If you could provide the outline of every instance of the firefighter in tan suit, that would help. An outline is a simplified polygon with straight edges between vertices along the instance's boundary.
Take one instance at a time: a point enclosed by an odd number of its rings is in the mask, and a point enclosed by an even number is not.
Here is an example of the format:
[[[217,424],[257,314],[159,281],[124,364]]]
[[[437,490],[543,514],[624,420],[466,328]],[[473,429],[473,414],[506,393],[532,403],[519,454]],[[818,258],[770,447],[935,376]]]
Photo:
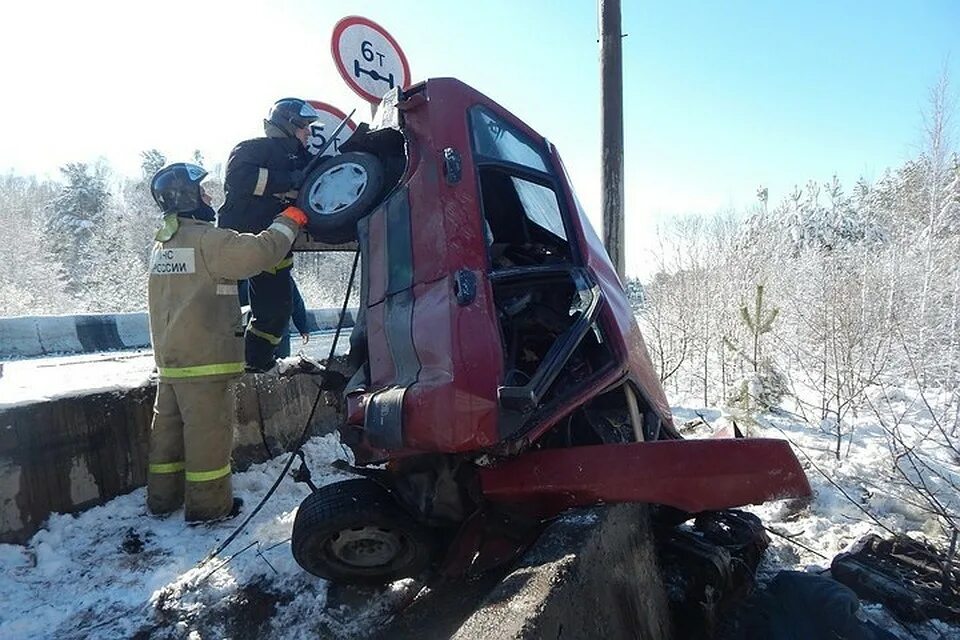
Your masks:
[[[283,211],[267,229],[255,235],[214,227],[214,211],[200,184],[207,172],[200,167],[180,162],[161,169],[152,180],[151,193],[165,215],[151,255],[148,300],[151,336],[160,379],[150,434],[147,505],[153,514],[166,514],[183,506],[186,521],[209,521],[237,514],[242,501],[233,499],[231,481],[232,422],[229,415],[228,384],[244,371],[244,346],[236,283],[278,263],[287,254],[306,216],[293,206]]]

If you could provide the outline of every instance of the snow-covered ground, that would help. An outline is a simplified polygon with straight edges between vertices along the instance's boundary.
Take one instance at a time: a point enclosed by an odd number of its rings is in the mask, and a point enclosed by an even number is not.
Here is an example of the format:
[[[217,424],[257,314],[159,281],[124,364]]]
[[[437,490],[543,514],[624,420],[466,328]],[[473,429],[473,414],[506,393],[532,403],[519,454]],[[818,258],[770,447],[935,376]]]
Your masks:
[[[285,638],[357,636],[388,616],[393,603],[407,596],[404,582],[378,593],[367,606],[353,608],[346,617],[328,600],[327,583],[302,571],[292,558],[289,538],[297,507],[310,490],[286,478],[264,508],[223,554],[200,568],[196,565],[235,529],[240,519],[211,525],[187,526],[179,512],[163,519],[151,516],[145,510],[145,489],[140,489],[76,516],[54,515],[26,546],[0,545],[0,639],[127,638],[191,638],[258,637]],[[235,494],[243,498],[247,512],[261,499],[283,468],[285,456],[234,475]],[[349,457],[334,435],[311,439],[304,450],[316,483],[323,484],[345,477],[329,466],[334,459]]]
[[[929,541],[946,550],[949,542],[936,518],[898,474],[892,473],[891,436],[872,412],[861,412],[843,422],[840,460],[835,455],[837,439],[835,422],[812,423],[788,409],[779,409],[756,416],[733,415],[714,408],[698,408],[692,402],[673,409],[677,423],[704,418],[714,430],[723,428],[733,419],[751,437],[783,438],[791,442],[812,486],[814,497],[808,506],[781,500],[747,508],[758,516],[772,533],[770,546],[758,574],[762,583],[783,569],[821,573],[829,569],[832,559],[871,532],[888,539],[891,532]],[[902,443],[926,450],[925,460],[956,487],[960,480],[960,458],[942,455],[931,439],[933,417],[919,391],[904,388],[871,393],[874,406],[882,406],[881,415],[899,417],[898,436]],[[950,626],[939,621],[903,626],[880,605],[862,602],[864,616],[904,639],[960,639],[960,626]],[[926,482],[943,506],[960,513],[960,496],[951,486],[928,476]],[[685,433],[686,438],[707,435],[703,427],[699,433]],[[936,407],[938,399],[928,395],[925,400]]]
[[[149,350],[139,350],[49,357],[3,362],[3,375],[0,379],[0,409],[18,405],[34,403],[59,397],[105,391],[112,391],[132,388],[144,385],[148,382],[154,367],[153,353]]]
[[[0,545],[0,638],[243,638],[362,637],[381,627],[418,587],[408,582],[358,596],[343,593],[301,570],[290,555],[289,537],[297,506],[308,489],[287,479],[246,531],[216,560],[198,569],[196,564],[235,528],[236,522],[188,528],[178,515],[159,520],[145,513],[143,488],[78,516],[56,515],[26,546]],[[751,508],[774,533],[760,576],[767,579],[781,569],[823,572],[832,558],[868,532],[885,533],[866,513],[890,529],[944,543],[937,523],[904,488],[889,477],[888,434],[867,416],[851,423],[852,434],[844,439],[840,461],[834,455],[835,435],[828,429],[810,425],[789,412],[777,411],[753,419],[735,418],[755,436],[787,438],[794,444],[814,489],[814,500],[806,507],[783,501]],[[936,621],[904,628],[879,605],[864,603],[864,615],[904,639],[960,639],[960,629]],[[345,477],[329,464],[349,455],[334,435],[311,439],[305,450],[316,482],[323,484]],[[280,473],[285,457],[256,466],[235,476],[236,491],[250,510]],[[899,425],[904,432],[925,429],[931,418],[915,393],[901,390],[893,401],[905,417]],[[715,408],[699,409],[690,404],[673,408],[679,423],[701,414],[715,429],[734,418]],[[956,468],[945,464],[944,473],[956,473]]]
[[[15,360],[2,362],[2,375],[0,379],[0,409],[67,396],[132,388],[145,385],[149,380],[154,369],[153,350],[143,349],[134,351],[121,351]],[[312,334],[310,342],[301,347],[299,338],[293,336],[291,348],[294,352],[301,350],[307,355],[314,358],[327,358],[335,332],[328,331]],[[338,344],[337,354],[345,353],[349,345],[349,330],[342,332]]]

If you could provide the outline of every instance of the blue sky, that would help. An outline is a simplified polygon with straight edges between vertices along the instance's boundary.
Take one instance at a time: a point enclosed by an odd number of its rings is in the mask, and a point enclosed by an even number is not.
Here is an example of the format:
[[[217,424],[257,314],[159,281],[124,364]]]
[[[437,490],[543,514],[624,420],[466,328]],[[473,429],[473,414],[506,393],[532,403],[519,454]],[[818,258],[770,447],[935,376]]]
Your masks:
[[[455,2],[435,0],[392,2],[349,0],[169,0],[163,4],[96,0],[81,3],[48,0],[5,7],[0,25],[0,48],[7,90],[0,106],[0,169],[55,174],[59,163],[103,156],[122,171],[136,173],[139,150],[155,146],[178,160],[199,147],[211,162],[222,161],[236,140],[255,135],[269,103],[287,94],[330,101],[348,110],[364,104],[344,87],[329,58],[329,38],[333,24],[344,15],[361,14],[380,22],[396,37],[408,55],[414,80],[445,75],[460,77],[513,111],[557,144],[587,208],[599,219],[599,82],[596,2],[588,0]],[[623,0],[628,236],[643,246],[656,222],[666,216],[752,206],[757,186],[765,184],[776,201],[796,183],[838,175],[849,185],[861,175],[872,179],[911,156],[920,140],[920,114],[928,91],[952,53],[954,88],[960,87],[960,2],[945,0],[917,2],[655,2]],[[628,271],[644,273],[646,259],[638,248],[628,250]]]

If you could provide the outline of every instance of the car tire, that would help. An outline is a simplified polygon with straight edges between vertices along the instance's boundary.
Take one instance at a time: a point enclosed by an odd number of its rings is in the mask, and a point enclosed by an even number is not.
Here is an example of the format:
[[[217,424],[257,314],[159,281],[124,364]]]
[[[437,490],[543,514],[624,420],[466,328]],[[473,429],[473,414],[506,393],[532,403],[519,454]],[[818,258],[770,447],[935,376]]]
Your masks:
[[[339,244],[356,240],[356,225],[359,220],[371,212],[380,199],[384,181],[383,165],[376,155],[364,152],[347,152],[330,158],[308,175],[299,191],[297,205],[308,217],[307,231],[318,241],[330,244]]]
[[[431,531],[419,524],[401,509],[389,492],[369,479],[359,478],[322,486],[302,502],[296,516],[292,533],[291,545],[294,558],[301,567],[313,575],[338,583],[374,585],[387,584],[400,579],[419,575],[431,564],[435,545]]]

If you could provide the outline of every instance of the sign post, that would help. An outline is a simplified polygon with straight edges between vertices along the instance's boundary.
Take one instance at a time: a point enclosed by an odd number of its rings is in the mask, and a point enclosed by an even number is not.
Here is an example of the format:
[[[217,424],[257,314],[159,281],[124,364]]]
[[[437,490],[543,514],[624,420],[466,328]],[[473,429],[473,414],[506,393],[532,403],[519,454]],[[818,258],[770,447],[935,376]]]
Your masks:
[[[369,19],[358,16],[350,16],[342,19],[334,26],[331,42],[331,53],[338,71],[349,87],[362,98],[376,108],[385,93],[395,88],[407,89],[410,85],[410,73],[408,61],[396,40],[381,26]]]

